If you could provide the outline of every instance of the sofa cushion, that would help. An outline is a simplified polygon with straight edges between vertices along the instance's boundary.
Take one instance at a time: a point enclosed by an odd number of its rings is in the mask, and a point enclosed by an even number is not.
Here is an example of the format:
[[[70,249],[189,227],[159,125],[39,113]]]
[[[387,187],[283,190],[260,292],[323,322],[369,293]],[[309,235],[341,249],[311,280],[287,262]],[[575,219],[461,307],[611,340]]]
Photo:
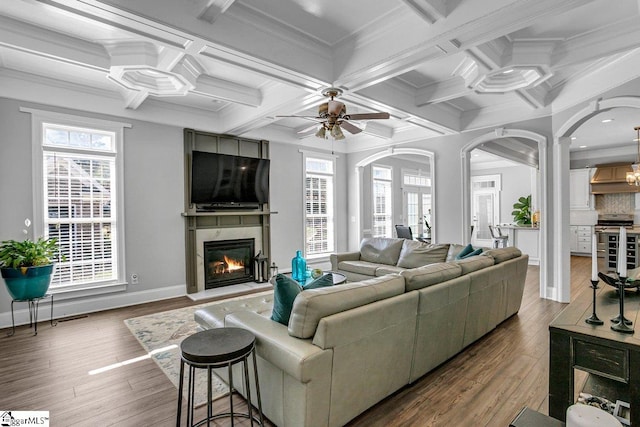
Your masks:
[[[475,271],[494,265],[494,259],[489,255],[483,255],[479,255],[455,261],[462,269],[462,275]]]
[[[329,272],[329,273],[323,275],[317,278],[311,282],[306,284],[302,286],[303,290],[312,289],[316,289],[329,286],[333,286],[333,274]]]
[[[399,274],[392,274],[353,283],[317,289],[305,290],[298,295],[294,302],[288,329],[290,335],[299,338],[309,338],[313,336],[321,319],[329,315],[342,312],[380,300],[404,293],[404,280]]]
[[[376,269],[381,266],[378,264],[365,261],[343,261],[338,263],[338,270],[349,272],[361,274],[369,276],[376,276]]]
[[[380,266],[376,269],[375,274],[375,276],[383,276],[387,274],[396,274],[400,273],[406,269],[404,268],[403,268],[395,266],[391,266],[383,265],[385,266]]]
[[[270,319],[287,326],[288,324],[295,298],[304,290],[313,289],[318,289],[330,286],[333,286],[333,277],[332,273],[328,273],[302,286],[290,277],[282,274],[278,274],[269,281],[274,287],[274,293],[272,314]]]
[[[446,262],[454,261],[456,257],[465,247],[465,245],[457,244],[453,244],[453,243],[449,245],[449,248],[445,261]]]
[[[457,263],[440,263],[432,264],[412,269],[406,270],[399,274],[405,278],[405,291],[408,292],[412,290],[420,289],[452,279],[453,279],[462,275],[462,267]]]
[[[405,239],[389,238],[366,238],[362,240],[360,248],[360,260],[379,264],[396,265]]]
[[[440,262],[444,262],[449,248],[449,244],[425,244],[418,241],[404,240],[397,264],[398,267],[407,268],[415,268],[426,265]]]
[[[463,259],[469,255],[470,254],[474,252],[473,246],[471,244],[467,244],[455,257],[455,259]]]
[[[469,258],[474,256],[479,255],[483,252],[483,249],[482,248],[478,248],[474,250],[461,256],[461,254],[460,254],[455,258],[458,259],[464,259]]]
[[[302,290],[298,282],[289,277],[282,274],[278,274],[270,280],[274,288],[274,299],[271,320],[275,321],[284,325],[288,325],[295,298]]]
[[[490,256],[494,258],[496,264],[512,259],[520,257],[522,253],[518,248],[514,247],[508,247],[506,248],[501,248],[486,250],[483,253],[483,255]]]

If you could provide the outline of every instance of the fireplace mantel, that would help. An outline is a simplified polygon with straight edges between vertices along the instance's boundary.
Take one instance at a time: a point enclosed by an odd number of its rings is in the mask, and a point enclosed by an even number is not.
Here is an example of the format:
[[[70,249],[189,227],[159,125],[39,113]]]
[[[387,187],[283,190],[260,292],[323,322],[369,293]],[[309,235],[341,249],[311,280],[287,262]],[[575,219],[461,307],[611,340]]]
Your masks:
[[[197,211],[196,206],[190,203],[191,175],[191,155],[194,150],[267,159],[269,158],[269,142],[264,140],[253,140],[232,136],[215,134],[188,129],[184,129],[184,180],[185,184],[184,201],[184,210],[181,214],[185,222],[185,245],[186,281],[187,293],[191,294],[204,290],[199,288],[200,275],[203,275],[200,245],[205,234],[209,240],[217,236],[227,236],[231,238],[254,237],[257,243],[255,250],[260,250],[267,259],[267,264],[271,265],[270,226],[271,215],[278,213],[270,211],[268,203],[261,205],[260,209],[234,209],[205,212]]]

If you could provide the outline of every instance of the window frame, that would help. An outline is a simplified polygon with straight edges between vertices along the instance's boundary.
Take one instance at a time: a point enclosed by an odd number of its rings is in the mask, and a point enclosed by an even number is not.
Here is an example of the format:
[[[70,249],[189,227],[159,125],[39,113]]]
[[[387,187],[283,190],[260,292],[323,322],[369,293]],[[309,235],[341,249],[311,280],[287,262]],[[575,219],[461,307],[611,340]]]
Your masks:
[[[371,214],[371,235],[374,237],[393,237],[394,229],[394,175],[394,169],[392,166],[380,164],[371,164],[371,201],[372,205]],[[390,191],[389,198],[389,205],[390,209],[389,216],[389,222],[387,231],[390,235],[380,236],[375,233],[376,201],[376,197],[375,186],[378,181],[388,183]],[[383,179],[375,178],[374,173],[374,168],[388,169],[390,173],[390,179]]]
[[[336,203],[337,197],[336,193],[337,171],[336,155],[329,155],[321,153],[301,151],[303,155],[302,165],[303,171],[303,201],[304,205],[303,210],[303,234],[305,242],[303,246],[305,258],[317,260],[324,258],[328,258],[330,254],[335,252],[337,246],[336,219]],[[309,175],[319,175],[330,176],[332,179],[332,207],[331,222],[333,223],[332,234],[327,240],[334,246],[326,252],[310,254],[307,251],[307,247],[306,242],[307,238],[306,227],[307,220],[306,199],[306,181]],[[307,169],[307,159],[315,159],[332,162],[332,173],[310,172]]]
[[[44,129],[46,124],[55,126],[94,129],[99,132],[107,132],[114,135],[114,146],[113,151],[104,151],[48,146],[46,151],[60,153],[85,155],[90,156],[109,156],[115,160],[115,194],[113,201],[116,206],[112,211],[115,215],[112,231],[115,235],[116,241],[113,249],[115,253],[114,261],[117,269],[117,275],[115,279],[79,284],[74,284],[49,288],[49,292],[64,299],[69,298],[81,297],[126,290],[126,278],[124,192],[124,161],[123,157],[124,137],[124,128],[130,128],[131,124],[30,108],[20,108],[20,112],[31,113],[32,137],[32,158],[33,232],[34,236],[45,236],[47,231],[45,224],[44,177],[44,158],[45,148],[43,143]]]

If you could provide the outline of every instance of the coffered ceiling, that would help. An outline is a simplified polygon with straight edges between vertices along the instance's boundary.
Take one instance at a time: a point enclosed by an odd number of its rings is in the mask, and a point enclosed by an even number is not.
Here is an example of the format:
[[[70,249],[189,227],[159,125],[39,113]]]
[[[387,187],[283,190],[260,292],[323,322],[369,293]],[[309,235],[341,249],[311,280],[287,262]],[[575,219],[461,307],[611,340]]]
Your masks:
[[[350,0],[234,0],[2,0],[0,10],[0,96],[225,133],[308,145],[329,144],[315,137],[309,119],[276,117],[284,115],[316,115],[318,105],[326,101],[320,92],[331,85],[340,88],[349,113],[390,112],[391,119],[355,123],[365,130],[336,143],[341,150],[354,151],[492,127],[560,112],[640,77],[640,19],[637,0],[574,0],[404,0],[386,1]],[[633,137],[633,127],[640,124],[635,114],[621,113],[615,125],[619,136],[595,122],[582,128],[581,144],[628,144]]]

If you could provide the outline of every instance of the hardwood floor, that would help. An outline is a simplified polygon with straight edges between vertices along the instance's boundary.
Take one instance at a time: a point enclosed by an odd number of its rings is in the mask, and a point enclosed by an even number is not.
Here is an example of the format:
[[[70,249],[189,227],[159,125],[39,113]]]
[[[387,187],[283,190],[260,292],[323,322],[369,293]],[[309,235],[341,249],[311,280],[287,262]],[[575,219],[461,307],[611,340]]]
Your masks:
[[[17,328],[16,336],[6,337],[7,329],[0,331],[0,410],[49,410],[52,426],[175,426],[177,390],[152,360],[146,359],[132,363],[125,363],[146,353],[123,323],[124,319],[196,304],[185,297],[91,314],[85,317],[60,321],[57,327],[51,327],[47,321],[40,323],[36,337],[27,326]],[[538,267],[529,267],[523,302],[519,313],[501,324],[497,329],[469,347],[460,354],[414,383],[400,390],[352,421],[349,426],[506,426],[524,405],[547,414],[548,354],[548,324],[566,305],[538,298]],[[589,289],[590,257],[572,257],[572,297]],[[122,362],[120,367],[91,376],[88,371]],[[245,411],[244,403],[235,398],[237,409]],[[227,401],[223,399],[216,402],[216,409],[220,410]],[[230,425],[227,419],[211,425]],[[203,416],[203,407],[195,417]]]

